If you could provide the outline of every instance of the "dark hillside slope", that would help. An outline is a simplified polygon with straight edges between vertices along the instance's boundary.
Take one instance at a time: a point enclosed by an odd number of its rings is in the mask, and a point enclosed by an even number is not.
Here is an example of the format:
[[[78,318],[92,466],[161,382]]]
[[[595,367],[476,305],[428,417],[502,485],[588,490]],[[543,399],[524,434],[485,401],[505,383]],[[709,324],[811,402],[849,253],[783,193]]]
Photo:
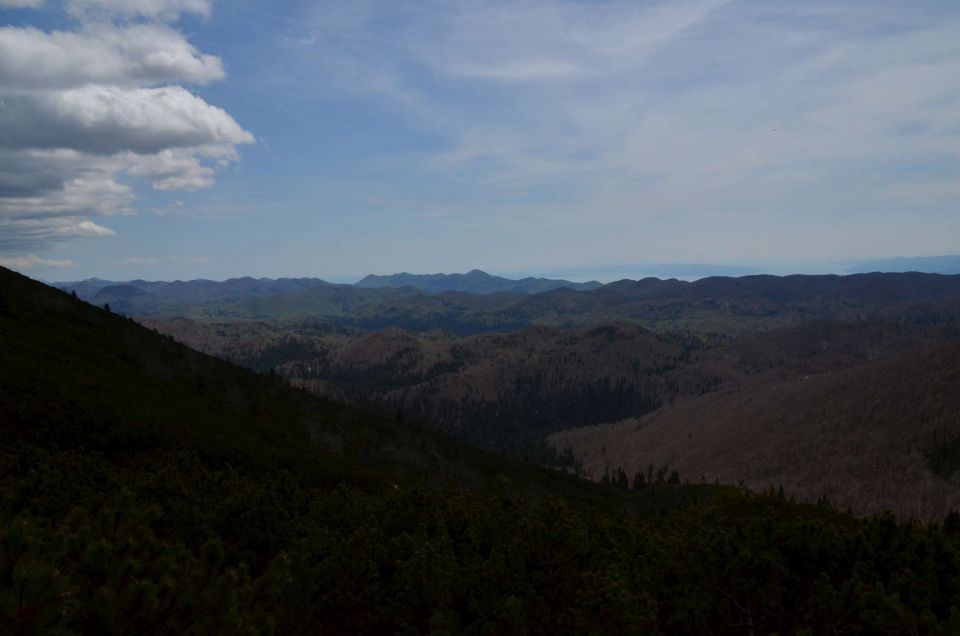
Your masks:
[[[289,469],[313,483],[367,482],[375,472],[378,481],[405,479],[441,484],[446,483],[511,495],[543,496],[551,493],[594,500],[599,492],[581,480],[457,444],[443,435],[309,395],[275,378],[265,377],[196,352],[133,322],[0,268],[0,425],[8,440],[55,441],[60,451],[76,447],[101,452],[120,461],[132,461],[133,454],[196,449],[207,462],[253,470]]]
[[[599,486],[563,473],[463,446],[442,435],[311,396],[274,377],[262,376],[193,351],[128,320],[0,267],[0,633],[15,624],[34,631],[55,631],[68,622],[66,633],[171,633],[170,625],[188,625],[201,633],[263,631],[283,615],[287,631],[313,633],[324,620],[334,632],[381,632],[398,620],[378,610],[353,607],[354,593],[366,604],[379,597],[364,597],[364,571],[344,571],[353,557],[372,546],[329,547],[330,535],[364,527],[393,536],[415,531],[425,508],[450,508],[458,523],[472,524],[470,509],[557,497],[596,515],[666,511],[714,496],[708,490],[676,487],[648,493],[631,493]],[[284,555],[298,546],[304,559],[336,556],[330,570],[297,570]],[[341,610],[330,616],[299,617],[298,612],[322,612],[321,596]],[[334,581],[345,586],[342,600],[333,597]],[[407,509],[409,515],[390,521],[389,514]],[[288,600],[276,606],[282,588]]]

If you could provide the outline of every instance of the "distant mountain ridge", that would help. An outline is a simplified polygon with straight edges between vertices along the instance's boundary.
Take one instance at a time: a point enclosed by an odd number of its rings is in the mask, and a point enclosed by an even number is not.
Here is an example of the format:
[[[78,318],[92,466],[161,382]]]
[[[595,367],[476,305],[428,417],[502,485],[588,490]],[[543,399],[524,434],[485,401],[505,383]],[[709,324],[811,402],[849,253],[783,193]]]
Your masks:
[[[864,261],[853,264],[846,270],[850,273],[891,272],[906,272],[911,271],[951,275],[960,274],[960,255],[946,255],[944,256],[920,257],[902,257]]]
[[[840,275],[713,277],[690,282],[652,278],[617,281],[592,290],[578,291],[565,286],[539,293],[478,293],[451,291],[431,293],[410,286],[370,288],[352,285],[334,285],[318,279],[233,279],[219,283],[211,281],[156,283],[133,281],[126,283],[86,282],[56,285],[66,291],[76,290],[78,297],[101,306],[108,303],[114,311],[133,316],[181,316],[203,322],[242,320],[275,321],[310,320],[327,325],[369,330],[397,327],[413,331],[439,330],[455,335],[516,330],[532,324],[572,328],[623,320],[658,332],[689,331],[735,335],[817,319],[849,319],[868,316],[891,304],[936,301],[960,297],[960,276],[914,273]]]
[[[151,294],[179,299],[200,298],[217,298],[243,296],[259,296],[300,291],[334,285],[318,278],[262,278],[241,277],[218,281],[203,279],[164,281],[148,281],[140,279],[125,281],[111,281],[95,278],[78,281],[53,283],[54,287],[65,290],[74,291],[81,297],[91,297],[102,292],[110,292],[112,288],[123,287],[133,287]]]
[[[517,280],[491,275],[481,270],[475,269],[463,274],[411,274],[406,272],[389,275],[368,275],[354,285],[358,287],[367,288],[378,288],[387,287],[396,288],[409,286],[430,293],[439,293],[451,291],[483,294],[496,293],[523,293],[530,294],[546,292],[561,288],[567,288],[579,291],[587,291],[601,288],[603,284],[596,281],[576,283],[565,280],[529,277]]]

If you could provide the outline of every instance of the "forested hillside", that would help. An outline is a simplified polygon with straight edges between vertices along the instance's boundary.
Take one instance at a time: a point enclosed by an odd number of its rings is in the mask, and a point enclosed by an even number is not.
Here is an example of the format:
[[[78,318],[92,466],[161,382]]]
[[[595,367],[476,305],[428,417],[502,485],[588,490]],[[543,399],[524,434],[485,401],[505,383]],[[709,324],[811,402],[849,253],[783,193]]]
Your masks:
[[[521,455],[535,455],[543,449],[542,441],[550,432],[587,424],[605,422],[651,411],[667,401],[712,390],[725,376],[724,370],[709,364],[698,365],[708,344],[701,338],[686,336],[659,336],[631,324],[621,324],[578,330],[533,327],[506,334],[484,334],[462,338],[389,329],[372,332],[317,330],[310,326],[237,323],[207,326],[183,319],[165,320],[140,320],[195,348],[261,371],[272,371],[315,393],[366,404],[381,411],[426,423],[471,444]]]
[[[509,333],[483,334],[459,338],[437,333],[424,334],[393,329],[369,332],[323,327],[311,322],[281,324],[240,322],[209,325],[182,319],[140,319],[145,323],[199,350],[260,371],[272,370],[315,393],[364,404],[388,414],[419,420],[471,444],[554,463],[563,458],[543,447],[544,438],[561,430],[639,417],[677,402],[719,390],[846,369],[942,341],[960,333],[960,306],[955,300],[894,306],[868,320],[832,321],[816,320],[736,338],[686,332],[657,334],[626,322],[574,330],[532,327]]]
[[[960,534],[955,516],[933,526],[898,522],[889,517],[858,520],[833,511],[828,505],[801,505],[732,488],[654,482],[632,490],[596,485],[519,461],[462,447],[444,437],[305,394],[271,377],[252,373],[188,350],[130,321],[0,269],[0,625],[7,633],[363,633],[574,634],[683,633],[955,633],[960,626]]]
[[[633,475],[651,465],[662,466],[711,482],[744,483],[755,490],[781,486],[789,493],[810,501],[825,497],[860,514],[891,510],[906,518],[940,518],[960,505],[960,355],[960,339],[954,338],[847,369],[807,369],[808,375],[767,376],[667,407],[645,417],[555,434],[550,440],[557,448],[569,449],[588,474],[598,478],[611,469]]]

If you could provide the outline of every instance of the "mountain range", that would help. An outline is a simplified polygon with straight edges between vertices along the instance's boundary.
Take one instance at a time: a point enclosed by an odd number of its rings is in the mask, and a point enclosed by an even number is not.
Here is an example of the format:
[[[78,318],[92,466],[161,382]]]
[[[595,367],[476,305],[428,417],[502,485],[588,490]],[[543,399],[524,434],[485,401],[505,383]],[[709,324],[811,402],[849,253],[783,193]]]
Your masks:
[[[585,292],[563,287],[540,293],[503,292],[483,294],[450,291],[429,293],[409,287],[371,288],[330,284],[314,279],[282,279],[278,280],[232,279],[219,284],[208,281],[110,284],[104,281],[83,285],[59,284],[62,289],[76,291],[79,297],[98,305],[109,304],[114,311],[135,316],[169,317],[180,316],[203,322],[247,320],[286,321],[308,320],[327,325],[371,330],[393,326],[414,331],[440,330],[458,335],[495,331],[511,331],[533,324],[569,328],[620,321],[631,322],[658,332],[683,330],[736,335],[774,326],[797,324],[806,320],[863,317],[891,304],[944,299],[960,293],[960,277],[919,273],[875,274],[778,277],[774,276],[712,277],[691,282],[650,278],[637,281],[621,280]]]
[[[950,275],[960,274],[960,255],[948,255],[946,256],[922,257],[903,257],[860,261],[847,266],[846,271],[850,273],[891,272],[915,272],[936,273]]]
[[[369,275],[353,285],[336,285],[317,278],[281,278],[277,279],[244,277],[218,281],[202,279],[169,282],[137,280],[123,281],[111,281],[95,278],[78,281],[54,283],[57,288],[76,292],[82,299],[108,302],[111,298],[121,302],[132,297],[148,295],[158,302],[176,303],[262,297],[301,292],[319,288],[342,287],[354,287],[371,289],[384,288],[410,288],[432,294],[447,292],[462,292],[478,294],[503,293],[531,294],[562,288],[581,290],[595,289],[602,286],[599,282],[573,283],[569,281],[530,277],[514,280],[491,275],[479,270],[473,270],[465,274],[448,274],[418,275],[403,273],[385,276]]]

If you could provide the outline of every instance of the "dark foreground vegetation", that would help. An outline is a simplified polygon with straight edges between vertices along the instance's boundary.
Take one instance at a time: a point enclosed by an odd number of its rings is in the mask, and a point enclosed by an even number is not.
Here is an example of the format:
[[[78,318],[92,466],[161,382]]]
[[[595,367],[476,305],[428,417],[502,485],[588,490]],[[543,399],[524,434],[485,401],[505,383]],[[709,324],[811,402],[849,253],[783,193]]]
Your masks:
[[[805,505],[731,488],[664,483],[629,491],[587,482],[510,458],[470,449],[439,435],[312,397],[280,383],[195,353],[132,322],[0,269],[0,633],[328,633],[615,634],[619,633],[960,634],[960,525],[952,514],[942,525],[899,522],[888,516],[859,520],[822,505]]]

